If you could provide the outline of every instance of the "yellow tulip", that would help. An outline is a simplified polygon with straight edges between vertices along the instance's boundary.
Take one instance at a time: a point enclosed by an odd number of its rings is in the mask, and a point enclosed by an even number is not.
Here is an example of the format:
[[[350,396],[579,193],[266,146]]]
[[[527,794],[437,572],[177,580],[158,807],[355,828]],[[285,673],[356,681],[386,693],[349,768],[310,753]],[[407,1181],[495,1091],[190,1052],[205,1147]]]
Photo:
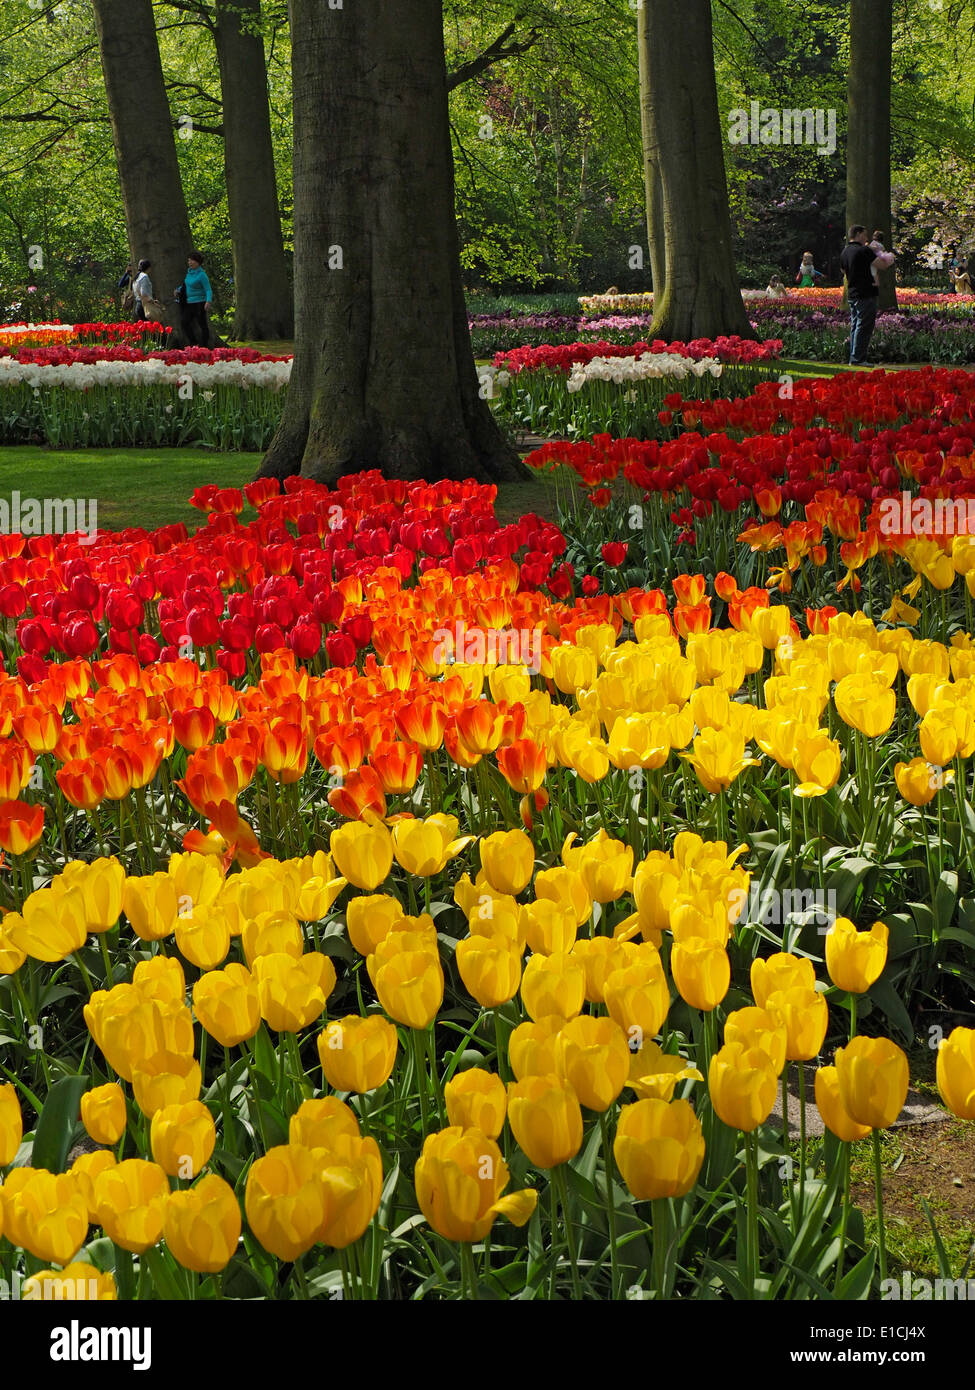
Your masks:
[[[318,1151],[313,1154],[320,1163],[318,1178],[325,1195],[325,1215],[319,1237],[323,1243],[338,1249],[344,1249],[361,1238],[378,1209],[382,1193],[383,1177],[381,1154],[376,1141],[369,1137],[341,1135],[324,1152]]]
[[[429,950],[408,950],[399,952],[376,971],[374,983],[379,1001],[386,1013],[396,1022],[415,1029],[425,1029],[433,1022],[443,1001],[444,977],[438,954]]]
[[[708,1013],[724,999],[730,985],[731,974],[729,957],[723,944],[707,938],[689,937],[675,942],[671,953],[670,964],[674,982],[682,998],[694,1008]]]
[[[171,1193],[166,1205],[164,1217],[164,1237],[170,1252],[180,1265],[198,1273],[216,1273],[224,1269],[233,1256],[239,1243],[242,1225],[240,1209],[234,1191],[224,1179],[215,1174],[207,1174],[190,1189]]]
[[[4,1168],[13,1162],[22,1142],[23,1131],[22,1112],[15,1087],[10,1083],[1,1083],[0,1088],[0,1168]]]
[[[870,1126],[858,1124],[849,1114],[844,1107],[840,1090],[838,1073],[835,1066],[818,1068],[815,1075],[815,1096],[817,1107],[825,1125],[836,1137],[845,1142],[854,1142],[866,1137],[871,1133]]]
[[[826,934],[825,943],[826,965],[831,979],[838,988],[852,994],[864,993],[878,980],[886,965],[889,931],[884,923],[876,922],[866,931],[858,932],[852,921],[838,917]]]
[[[582,1105],[594,1111],[603,1112],[616,1100],[627,1081],[630,1065],[630,1052],[626,1038],[619,1026],[610,1018],[579,1015],[564,1024],[558,1035],[557,1047],[558,1069],[571,1086]]]
[[[384,1085],[391,1075],[396,1059],[398,1044],[396,1029],[378,1013],[366,1016],[350,1015],[328,1025],[318,1038],[318,1052],[326,1082],[336,1090],[363,1094]]]
[[[682,1056],[664,1053],[657,1042],[648,1039],[638,1050],[631,1052],[627,1086],[642,1099],[657,1099],[670,1102],[678,1083],[685,1080],[699,1081],[704,1079],[702,1073]]]
[[[319,1240],[326,1215],[326,1190],[319,1178],[321,1162],[312,1150],[292,1145],[280,1145],[272,1148],[253,1164],[248,1174],[245,1195],[245,1211],[250,1229],[263,1248],[281,1260],[293,1263]]]
[[[341,1135],[356,1137],[360,1134],[358,1119],[349,1105],[334,1096],[304,1101],[289,1120],[289,1143],[293,1146],[310,1149],[331,1149]]]
[[[455,957],[458,970],[466,989],[482,1008],[496,1008],[514,997],[518,990],[522,976],[520,948],[507,937],[476,934],[457,942]]]
[[[396,922],[404,916],[402,905],[392,895],[377,894],[352,897],[346,908],[346,922],[349,939],[354,947],[361,955],[368,956],[388,934]]]
[[[150,1141],[153,1159],[171,1177],[194,1180],[212,1156],[216,1141],[215,1124],[208,1108],[199,1100],[159,1108],[151,1118]]]
[[[87,1262],[73,1262],[58,1270],[43,1270],[27,1278],[22,1287],[21,1296],[24,1301],[110,1301],[117,1299],[115,1280],[110,1272],[103,1273]]]
[[[533,842],[524,831],[516,829],[505,832],[497,832],[482,839],[480,843],[481,864],[488,882],[492,888],[501,893],[517,896],[528,886],[534,870],[535,852]]]
[[[107,1236],[124,1250],[140,1254],[156,1244],[162,1236],[166,1207],[170,1192],[167,1174],[157,1164],[139,1159],[129,1159],[105,1171],[96,1178],[94,1196],[97,1219]]]
[[[643,1099],[621,1108],[613,1149],[616,1162],[633,1197],[638,1200],[652,1200],[683,1197],[694,1187],[704,1159],[705,1145],[700,1124],[689,1102],[681,1099],[669,1103],[659,1099]]]
[[[959,1118],[968,1120],[975,1119],[975,1030],[957,1026],[941,1043],[937,1054],[936,1077],[939,1092],[946,1106]]]
[[[115,1145],[125,1131],[127,1116],[125,1095],[118,1083],[109,1083],[86,1092],[81,1098],[80,1107],[81,1120],[86,1131],[97,1144]]]
[[[889,1039],[857,1036],[843,1048],[838,1049],[834,1059],[843,1106],[854,1121],[877,1130],[892,1125],[903,1108],[909,1085],[909,1068],[907,1055]]]
[[[746,1049],[756,1048],[766,1053],[772,1069],[779,1076],[785,1065],[786,1057],[787,1034],[784,1025],[765,1008],[747,1007],[729,1013],[725,1022],[724,1037],[725,1043],[738,1042]]]
[[[516,1141],[535,1167],[549,1169],[574,1157],[582,1145],[583,1123],[579,1102],[573,1090],[557,1075],[531,1075],[508,1086],[508,1110],[509,1122]]]
[[[811,959],[797,957],[787,952],[778,952],[766,958],[756,957],[752,963],[750,973],[751,986],[756,1005],[761,1008],[765,1007],[768,996],[774,991],[799,987],[811,989],[815,987],[815,972]]]
[[[392,836],[394,853],[398,863],[410,874],[421,877],[430,877],[441,872],[448,861],[456,857],[475,837],[471,836],[457,837],[458,822],[456,817],[437,813],[421,821],[407,816],[395,823]]]
[[[336,973],[330,958],[319,952],[309,952],[296,960],[286,953],[275,953],[259,957],[254,963],[254,973],[257,983],[262,1017],[273,1031],[298,1033],[319,1018],[336,983]]]
[[[340,826],[331,833],[330,852],[342,876],[357,887],[371,893],[385,880],[391,870],[393,859],[393,841],[389,831],[382,823],[377,821],[372,824],[356,821]]]
[[[573,953],[550,955],[532,955],[525,966],[521,982],[522,1001],[529,1016],[535,1021],[554,1014],[563,1019],[569,1019],[581,1012],[585,999],[585,970]]]
[[[203,1028],[223,1047],[230,1048],[254,1036],[260,1027],[261,1013],[258,985],[254,976],[240,963],[232,962],[219,971],[211,971],[203,975],[193,987],[193,1004],[196,1015]]]
[[[504,1197],[503,1192],[509,1181],[509,1170],[495,1141],[477,1129],[453,1126],[427,1136],[413,1176],[418,1203],[429,1224],[445,1239],[466,1243],[483,1241],[497,1216],[503,1215],[520,1227],[529,1220],[537,1201],[537,1193],[529,1189]]]
[[[670,1007],[670,992],[661,962],[655,952],[655,958],[645,958],[612,973],[605,981],[604,992],[606,1008],[610,1016],[622,1030],[631,1049],[635,1050],[659,1033]]]
[[[786,1032],[786,1058],[790,1061],[808,1061],[817,1056],[821,1050],[828,1025],[828,1007],[824,995],[814,989],[799,986],[775,991],[768,995],[763,1006]]]
[[[506,1117],[507,1095],[504,1084],[497,1075],[480,1068],[474,1067],[458,1072],[445,1086],[444,1091],[449,1124],[464,1129],[476,1128],[490,1139],[495,1139],[500,1135]]]
[[[122,908],[137,936],[142,940],[149,942],[165,939],[174,931],[180,904],[176,884],[170,875],[160,872],[148,876],[127,878],[123,887]]]
[[[512,1071],[516,1079],[521,1080],[530,1075],[557,1074],[559,1069],[558,1035],[565,1021],[558,1015],[551,1015],[534,1022],[522,1023],[513,1030],[508,1041],[508,1056]]]
[[[708,1077],[709,1091],[715,1112],[727,1126],[750,1133],[767,1119],[775,1102],[778,1088],[778,1078],[765,1051],[755,1048],[747,1049],[741,1043],[731,1042],[724,1045],[711,1059]]]

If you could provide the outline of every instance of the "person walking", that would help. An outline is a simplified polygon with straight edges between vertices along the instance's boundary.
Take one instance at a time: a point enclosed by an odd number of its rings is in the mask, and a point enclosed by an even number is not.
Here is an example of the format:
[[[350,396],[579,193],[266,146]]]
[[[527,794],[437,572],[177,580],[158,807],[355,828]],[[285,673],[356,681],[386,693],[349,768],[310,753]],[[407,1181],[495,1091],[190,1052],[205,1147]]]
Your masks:
[[[209,324],[207,316],[212,304],[212,289],[207,275],[203,268],[203,255],[196,249],[188,254],[188,267],[184,281],[184,298],[181,304],[181,317],[183,332],[191,345],[207,346],[209,341]]]
[[[850,365],[874,365],[867,361],[866,355],[875,324],[878,303],[879,287],[870,271],[874,262],[878,262],[878,269],[884,269],[894,264],[896,258],[893,252],[875,252],[868,244],[868,235],[865,226],[855,224],[849,228],[848,242],[840,257],[840,264],[846,279],[851,324],[850,341]]]
[[[151,261],[144,259],[138,263],[138,271],[131,283],[131,290],[134,300],[134,322],[145,322],[149,319],[148,308],[153,299],[153,289],[151,280],[147,272],[151,269]]]

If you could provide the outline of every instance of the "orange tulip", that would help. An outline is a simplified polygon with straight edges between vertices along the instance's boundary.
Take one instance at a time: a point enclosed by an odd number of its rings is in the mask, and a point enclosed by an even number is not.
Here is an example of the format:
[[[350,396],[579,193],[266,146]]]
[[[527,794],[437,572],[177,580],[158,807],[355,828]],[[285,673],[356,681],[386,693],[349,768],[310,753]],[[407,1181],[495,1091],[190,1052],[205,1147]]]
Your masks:
[[[511,788],[523,795],[537,790],[543,784],[548,768],[545,751],[531,739],[525,737],[497,750],[497,760],[499,769]]]
[[[25,853],[34,847],[41,839],[44,823],[44,808],[40,805],[31,805],[15,800],[0,804],[0,846],[9,853],[17,855]]]

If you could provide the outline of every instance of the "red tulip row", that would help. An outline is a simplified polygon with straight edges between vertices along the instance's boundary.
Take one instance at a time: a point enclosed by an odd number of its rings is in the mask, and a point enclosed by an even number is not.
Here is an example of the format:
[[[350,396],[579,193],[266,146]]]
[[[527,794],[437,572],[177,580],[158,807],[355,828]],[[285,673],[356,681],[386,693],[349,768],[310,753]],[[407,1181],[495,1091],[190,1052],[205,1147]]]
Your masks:
[[[602,341],[518,348],[496,354],[493,365],[513,373],[546,369],[568,373],[573,364],[591,362],[594,358],[639,357],[646,353],[676,355],[695,360],[715,358],[724,363],[743,364],[773,360],[781,354],[782,343],[778,339],[761,342],[728,336],[715,339],[697,339],[687,343],[676,341],[668,343],[662,339],[622,344]]]

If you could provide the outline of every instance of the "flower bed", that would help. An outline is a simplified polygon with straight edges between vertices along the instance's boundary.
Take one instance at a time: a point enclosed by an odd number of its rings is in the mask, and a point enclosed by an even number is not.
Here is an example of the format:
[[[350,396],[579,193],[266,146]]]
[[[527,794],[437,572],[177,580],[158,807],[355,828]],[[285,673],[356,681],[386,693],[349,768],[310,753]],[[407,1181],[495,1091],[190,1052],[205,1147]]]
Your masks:
[[[481,376],[498,402],[499,415],[516,427],[553,435],[586,436],[608,429],[618,434],[652,435],[661,431],[660,410],[676,385],[702,399],[717,393],[716,381],[735,383],[729,388],[746,391],[766,376],[780,346],[775,341],[762,344],[729,338],[688,343],[615,345],[603,342],[524,348],[497,355],[491,367],[481,367]]]
[[[884,1225],[870,1239],[849,1209],[851,1148],[878,1140],[905,1102],[915,1007],[934,998],[953,1019],[970,1009],[971,817],[971,624],[931,554],[917,567],[919,636],[906,613],[867,616],[849,582],[828,607],[795,590],[782,604],[738,575],[670,572],[667,588],[627,584],[627,544],[603,507],[600,569],[581,578],[569,559],[588,537],[529,516],[503,527],[493,515],[494,489],[472,484],[401,485],[364,473],[330,491],[301,479],[197,490],[201,530],[0,537],[0,605],[6,674],[0,677],[0,844],[10,858],[0,879],[0,1016],[9,1084],[0,1086],[1,1275],[39,1298],[50,1285],[103,1298],[634,1296],[867,1297],[888,1273]],[[835,495],[809,545],[859,544],[863,486],[877,505],[889,456],[918,489],[970,483],[974,432],[961,372],[807,386],[788,401],[758,390],[736,440],[687,435],[660,446],[597,439],[583,481],[606,487],[619,470],[642,491],[690,491],[719,469],[758,501],[763,481],[809,517],[820,481]],[[780,1073],[818,1059],[814,1095],[828,1131],[823,1147],[787,1144],[771,1115]],[[945,1105],[971,1119],[975,1032],[948,1026],[936,1073]],[[677,413],[729,412],[733,403],[681,401]],[[878,605],[901,584],[877,559]],[[972,573],[963,545],[946,550],[953,576]],[[831,430],[792,420],[843,411]],[[767,413],[779,432],[750,430]]]
[[[280,415],[280,395],[290,379],[291,357],[266,357],[250,349],[190,349],[141,353],[124,346],[22,348],[14,356],[0,357],[0,444],[42,441],[54,447],[110,447],[122,445],[176,446],[190,443],[218,449],[264,449],[272,438]]]

